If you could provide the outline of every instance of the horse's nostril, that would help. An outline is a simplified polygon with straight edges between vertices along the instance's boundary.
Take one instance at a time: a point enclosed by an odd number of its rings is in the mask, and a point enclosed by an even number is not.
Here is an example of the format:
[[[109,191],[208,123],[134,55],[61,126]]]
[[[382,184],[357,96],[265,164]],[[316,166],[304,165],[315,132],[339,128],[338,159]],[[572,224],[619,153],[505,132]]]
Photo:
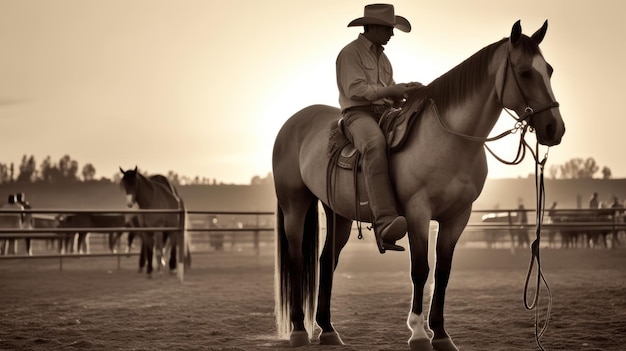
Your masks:
[[[550,140],[554,139],[556,133],[556,129],[553,124],[548,124],[545,129],[546,133],[546,135]]]

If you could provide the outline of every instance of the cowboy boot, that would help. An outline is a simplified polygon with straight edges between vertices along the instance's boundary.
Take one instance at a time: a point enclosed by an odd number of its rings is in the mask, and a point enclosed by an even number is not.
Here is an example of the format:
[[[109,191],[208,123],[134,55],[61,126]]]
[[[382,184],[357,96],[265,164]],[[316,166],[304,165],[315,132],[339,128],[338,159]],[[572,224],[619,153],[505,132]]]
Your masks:
[[[380,253],[384,253],[386,250],[399,251],[405,251],[404,247],[395,244],[395,242],[403,237],[407,231],[407,222],[405,217],[399,216],[396,210],[394,194],[386,171],[385,172],[376,174],[366,180],[366,186],[368,193],[370,207],[374,216],[374,229]]]

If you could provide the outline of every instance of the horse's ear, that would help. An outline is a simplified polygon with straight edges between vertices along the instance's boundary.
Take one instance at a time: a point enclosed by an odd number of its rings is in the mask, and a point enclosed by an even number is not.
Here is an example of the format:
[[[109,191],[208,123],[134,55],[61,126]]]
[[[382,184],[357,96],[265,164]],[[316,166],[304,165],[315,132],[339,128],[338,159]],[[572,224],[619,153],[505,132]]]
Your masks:
[[[136,173],[138,168],[136,167],[138,166],[135,166],[134,171]]]
[[[520,20],[519,20],[513,25],[511,33],[510,40],[510,41],[513,46],[517,45],[522,33]]]
[[[124,170],[120,167],[122,166],[119,166],[120,172],[123,174],[125,174]]]
[[[541,28],[534,33],[531,37],[535,42],[538,46],[541,43],[545,36],[547,30],[548,24],[548,20],[545,20],[545,21]]]

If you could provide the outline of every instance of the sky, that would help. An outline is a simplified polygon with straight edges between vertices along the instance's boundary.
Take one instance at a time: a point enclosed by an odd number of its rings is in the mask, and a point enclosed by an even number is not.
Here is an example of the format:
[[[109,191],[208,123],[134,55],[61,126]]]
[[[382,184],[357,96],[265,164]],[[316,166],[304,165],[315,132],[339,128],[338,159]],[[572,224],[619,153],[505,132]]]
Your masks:
[[[138,167],[151,173],[167,173],[170,169],[181,175],[204,177],[226,183],[248,184],[253,176],[266,176],[271,170],[271,156],[274,139],[283,122],[300,109],[313,104],[338,105],[334,63],[339,50],[362,32],[362,27],[347,27],[348,22],[363,15],[363,8],[369,1],[338,0],[231,0],[227,1],[153,0],[0,0],[0,163],[20,162],[23,154],[33,155],[38,165],[49,155],[55,162],[67,154],[80,164],[93,163],[97,177],[112,177],[120,168]],[[550,148],[547,166],[562,164],[573,158],[594,158],[600,167],[610,167],[614,178],[626,178],[626,166],[621,145],[626,124],[623,106],[625,97],[626,31],[622,23],[626,5],[623,0],[572,1],[568,0],[527,0],[523,2],[504,0],[393,1],[396,13],[409,19],[413,28],[409,34],[396,30],[385,51],[393,64],[395,82],[430,82],[487,45],[509,36],[514,22],[520,19],[524,34],[533,34],[547,18],[549,27],[541,48],[547,61],[555,68],[551,84],[567,128],[561,145]],[[531,158],[518,166],[505,166],[489,156],[489,178],[524,177],[535,171]],[[518,138],[512,136],[491,146],[503,157],[512,160]],[[513,119],[503,114],[491,135],[513,127]],[[534,146],[534,134],[527,137]]]

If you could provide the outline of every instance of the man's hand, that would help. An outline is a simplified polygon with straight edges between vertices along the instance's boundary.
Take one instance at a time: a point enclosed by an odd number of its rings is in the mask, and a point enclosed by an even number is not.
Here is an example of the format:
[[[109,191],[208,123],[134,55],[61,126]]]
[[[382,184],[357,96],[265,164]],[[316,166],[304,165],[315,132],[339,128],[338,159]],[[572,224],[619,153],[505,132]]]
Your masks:
[[[407,83],[403,83],[398,85],[403,85],[405,88],[404,95],[405,98],[409,95],[425,87],[424,86],[424,85],[418,82],[411,82]]]
[[[424,87],[423,83],[413,82],[408,83],[402,83],[394,85],[387,87],[389,90],[389,97],[397,101],[405,99],[411,94]]]
[[[384,97],[388,97],[396,101],[404,100],[409,95],[420,89],[421,89],[425,86],[418,82],[411,82],[409,83],[402,83],[391,86],[385,87],[384,93]]]

